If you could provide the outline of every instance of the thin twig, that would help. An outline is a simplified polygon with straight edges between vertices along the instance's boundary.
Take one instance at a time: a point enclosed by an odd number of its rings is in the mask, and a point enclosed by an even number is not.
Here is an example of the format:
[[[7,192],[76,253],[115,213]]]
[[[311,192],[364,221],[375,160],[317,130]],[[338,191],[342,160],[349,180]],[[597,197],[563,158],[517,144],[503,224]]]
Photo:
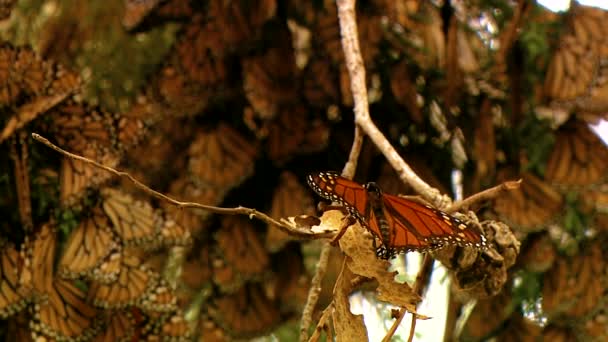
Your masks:
[[[507,181],[498,185],[475,194],[470,196],[464,200],[454,203],[445,210],[449,213],[460,211],[462,209],[467,209],[477,202],[485,201],[493,199],[499,196],[502,192],[514,190],[519,188],[523,179],[520,179],[516,181]]]
[[[344,167],[342,171],[342,176],[353,180],[355,173],[356,169],[363,142],[363,135],[359,126],[355,125],[354,137],[349,156],[348,160]]]
[[[494,58],[495,62],[495,66],[492,75],[499,75],[506,69],[506,58],[508,53],[516,39],[519,33],[518,30],[523,21],[523,19],[527,13],[528,9],[532,7],[527,1],[519,0],[510,21],[502,31],[499,40],[500,42],[498,50]]]
[[[430,255],[427,252],[424,256],[420,269],[417,275],[413,289],[413,292],[421,297],[425,289],[425,285],[428,284],[428,279],[432,272],[432,267],[434,260]],[[399,326],[404,317],[407,312],[406,308],[402,307],[399,312],[397,317],[395,321],[387,333],[382,342],[389,342]],[[409,337],[408,342],[411,342],[413,338],[415,329],[416,314],[414,312],[412,319],[411,329]]]
[[[321,282],[326,272],[331,250],[331,246],[329,244],[325,244],[322,250],[316,267],[316,271],[311,282],[311,286],[308,294],[307,301],[303,310],[300,326],[300,341],[304,342],[308,340],[308,330],[312,321],[312,316],[318,300],[321,289]]]
[[[226,208],[207,205],[194,202],[185,202],[179,201],[160,192],[153,190],[136,179],[127,172],[118,170],[82,156],[68,152],[53,144],[47,139],[35,133],[31,133],[33,138],[60,153],[70,158],[84,162],[111,173],[119,177],[123,177],[128,179],[138,188],[150,195],[157,198],[168,202],[180,208],[192,208],[205,210],[216,214],[235,215],[246,215],[252,218],[256,218],[269,224],[273,224],[283,231],[291,236],[304,239],[324,239],[331,238],[336,234],[332,232],[313,233],[309,231],[301,230],[284,224],[257,210],[240,206],[233,208]]]
[[[318,324],[308,342],[314,342],[318,341],[321,335],[321,331],[325,330],[327,337],[329,337],[330,331],[327,321],[330,316],[331,312],[333,308],[333,303],[330,303],[325,309],[322,314],[319,320]],[[327,341],[332,341],[328,338],[326,338]]]

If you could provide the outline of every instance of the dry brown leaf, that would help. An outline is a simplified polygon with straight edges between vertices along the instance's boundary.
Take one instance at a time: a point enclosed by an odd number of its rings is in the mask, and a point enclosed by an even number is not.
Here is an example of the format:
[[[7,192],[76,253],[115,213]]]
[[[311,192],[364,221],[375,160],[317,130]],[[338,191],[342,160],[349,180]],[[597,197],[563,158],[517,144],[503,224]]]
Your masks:
[[[377,258],[368,234],[361,226],[357,223],[351,226],[340,240],[340,247],[348,257],[347,265],[353,273],[369,278],[373,278],[378,281],[377,298],[395,305],[405,307],[409,312],[416,313],[416,303],[420,301],[420,297],[414,293],[408,284],[402,284],[395,282],[394,278],[396,273],[387,271],[390,264],[388,261]]]
[[[355,275],[350,271],[348,267],[344,267],[336,283],[334,294],[334,305],[333,320],[336,333],[337,341],[368,341],[368,337],[367,332],[362,315],[355,315],[350,312],[349,296],[352,291],[352,285],[351,281]]]

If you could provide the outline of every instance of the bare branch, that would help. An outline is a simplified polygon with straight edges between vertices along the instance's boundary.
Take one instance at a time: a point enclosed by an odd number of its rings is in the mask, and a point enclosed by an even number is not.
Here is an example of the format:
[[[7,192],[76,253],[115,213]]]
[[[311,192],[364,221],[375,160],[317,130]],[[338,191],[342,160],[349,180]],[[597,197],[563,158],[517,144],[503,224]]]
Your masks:
[[[355,125],[354,137],[353,142],[347,163],[345,165],[342,171],[342,176],[350,179],[354,178],[355,173],[358,162],[358,160],[363,142],[363,135],[359,126]]]
[[[246,215],[252,218],[256,218],[269,224],[273,224],[283,231],[291,236],[303,239],[323,239],[333,237],[335,233],[331,232],[315,233],[306,230],[302,230],[282,223],[257,210],[240,206],[233,208],[226,208],[207,205],[194,202],[182,202],[150,188],[136,179],[127,172],[117,170],[82,156],[68,152],[53,144],[47,139],[35,133],[31,133],[33,138],[60,153],[70,158],[84,162],[120,177],[128,178],[137,188],[154,197],[168,202],[180,208],[192,208],[205,210],[216,214],[233,215]]]
[[[349,72],[354,103],[355,122],[364,131],[383,154],[391,165],[397,172],[402,180],[413,187],[416,192],[435,205],[440,208],[446,207],[451,201],[449,197],[441,195],[437,189],[433,188],[416,175],[409,165],[405,162],[383,134],[375,125],[371,119],[369,113],[365,76],[365,71],[359,45],[355,13],[355,0],[337,0],[339,20],[342,38],[342,42],[347,68]]]
[[[462,209],[467,209],[475,203],[482,201],[490,200],[499,196],[502,192],[506,191],[510,191],[519,188],[522,181],[522,179],[515,181],[508,181],[491,188],[485,190],[470,196],[462,201],[456,202],[446,209],[446,212],[450,213],[458,211]]]
[[[316,271],[311,282],[311,286],[309,290],[307,301],[303,310],[300,326],[300,341],[304,342],[308,340],[308,330],[311,324],[313,315],[321,290],[321,283],[326,272],[331,250],[331,246],[329,244],[325,244],[322,250],[316,267]]]

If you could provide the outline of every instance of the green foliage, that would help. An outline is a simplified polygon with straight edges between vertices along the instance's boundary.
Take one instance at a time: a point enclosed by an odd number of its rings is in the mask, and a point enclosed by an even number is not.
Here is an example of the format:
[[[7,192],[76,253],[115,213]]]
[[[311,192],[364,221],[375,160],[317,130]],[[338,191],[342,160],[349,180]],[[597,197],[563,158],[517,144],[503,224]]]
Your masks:
[[[513,282],[514,284],[512,292],[513,295],[512,308],[520,308],[525,316],[534,318],[540,321],[545,316],[540,305],[540,300],[542,293],[542,286],[543,274],[534,272],[519,270],[515,276]]]
[[[566,231],[570,233],[576,242],[582,242],[586,237],[586,232],[589,225],[589,217],[580,211],[580,205],[578,202],[578,194],[574,193],[567,193],[565,197],[565,207],[563,223]]]
[[[55,215],[56,225],[59,231],[66,238],[72,230],[77,227],[81,219],[81,210],[77,208],[68,208],[64,209],[56,210]]]
[[[554,134],[549,121],[537,118],[535,114],[529,113],[517,129],[516,136],[514,140],[519,146],[518,150],[523,150],[527,158],[527,164],[522,171],[531,171],[539,175],[544,175],[547,161],[552,150],[555,140]]]

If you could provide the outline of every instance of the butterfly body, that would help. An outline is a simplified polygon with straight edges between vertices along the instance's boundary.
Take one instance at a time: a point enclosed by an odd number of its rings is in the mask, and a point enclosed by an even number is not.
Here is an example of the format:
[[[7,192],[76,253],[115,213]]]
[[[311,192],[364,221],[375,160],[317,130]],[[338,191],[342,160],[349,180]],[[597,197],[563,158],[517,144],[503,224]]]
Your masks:
[[[307,176],[307,180],[312,189],[320,196],[339,203],[366,228],[374,235],[374,246],[377,238],[383,244],[375,249],[377,256],[384,259],[390,259],[400,252],[415,251],[424,252],[440,248],[447,244],[485,248],[486,240],[482,232],[476,227],[471,226],[448,214],[426,205],[405,198],[383,193],[376,183],[371,182],[364,185],[342,177],[333,172],[321,172]]]

